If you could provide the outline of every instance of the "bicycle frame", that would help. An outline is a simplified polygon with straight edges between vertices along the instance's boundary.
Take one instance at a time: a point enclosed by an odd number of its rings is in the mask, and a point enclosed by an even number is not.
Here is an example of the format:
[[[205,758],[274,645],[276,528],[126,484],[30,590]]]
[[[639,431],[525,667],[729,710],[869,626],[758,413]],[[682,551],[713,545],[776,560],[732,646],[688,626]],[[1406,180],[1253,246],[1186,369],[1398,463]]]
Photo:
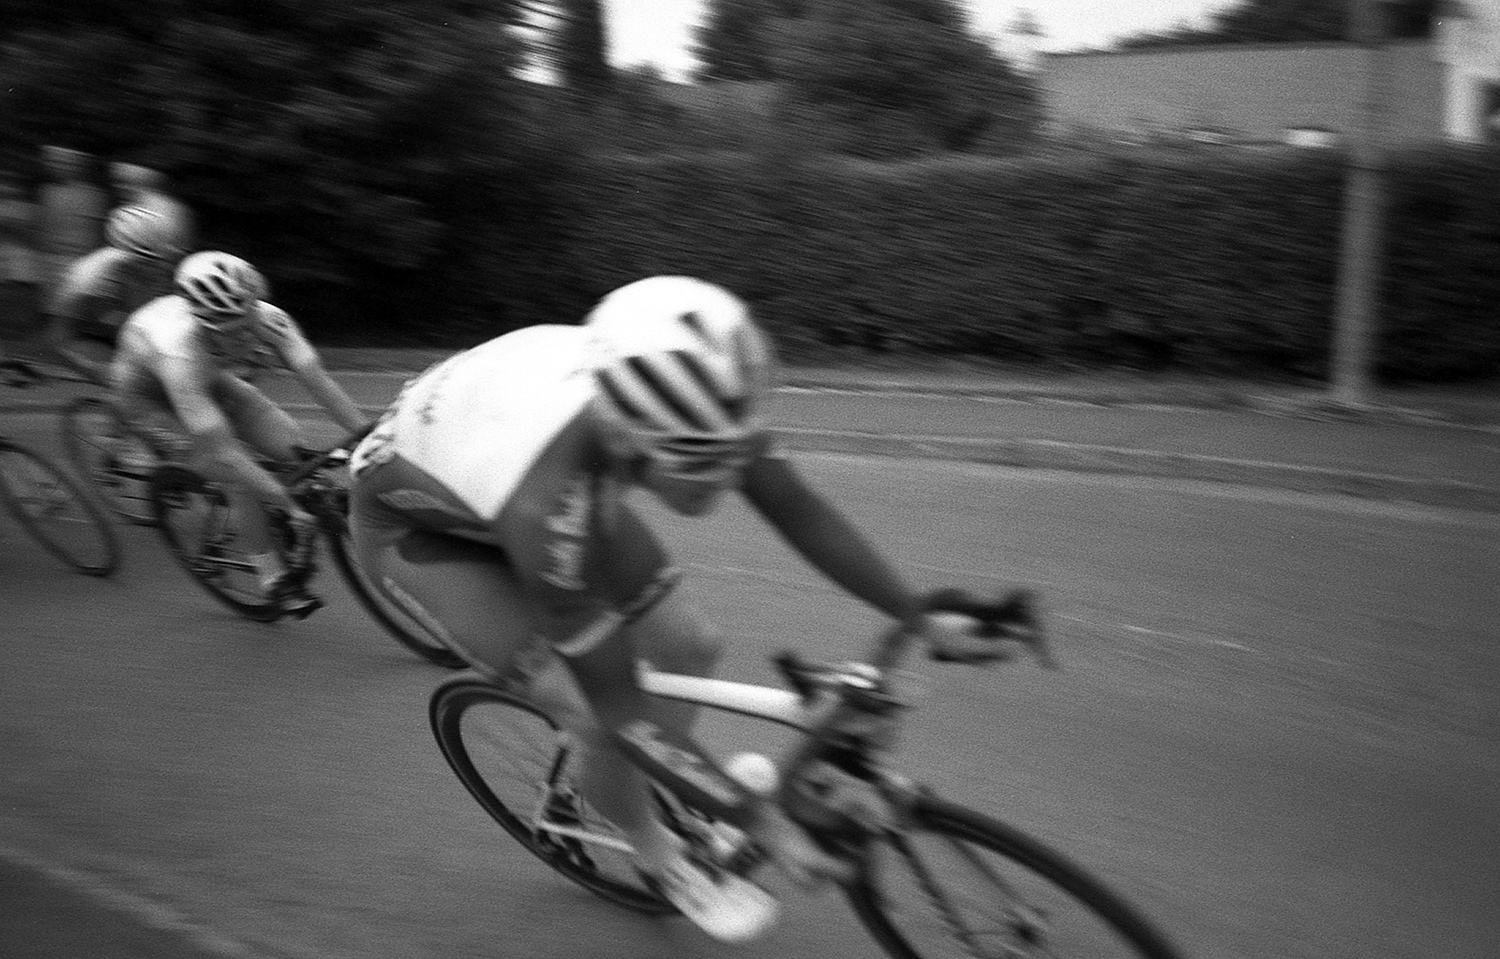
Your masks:
[[[793,688],[787,689],[745,682],[671,673],[644,666],[636,671],[639,688],[654,698],[675,701],[788,727],[802,733],[805,738],[781,770],[783,783],[794,783],[804,768],[831,751],[846,752],[857,757],[869,780],[888,800],[898,805],[908,800],[914,785],[900,776],[888,773],[868,761],[884,751],[899,708],[905,705],[884,689],[885,672],[870,663],[853,662],[833,665],[804,663],[788,652],[774,660]],[[549,820],[546,814],[551,788],[543,790],[531,815],[532,826],[546,833],[629,852],[632,848],[621,839]],[[898,659],[910,634],[898,626],[881,638],[871,659],[891,665]],[[848,708],[860,696],[882,696],[886,706],[872,725],[867,722],[849,723],[851,711],[864,721],[870,710]],[[565,748],[554,763],[553,776],[568,758]]]
[[[638,681],[642,689],[653,697],[704,706],[715,710],[773,722],[805,732],[810,732],[815,728],[820,712],[814,710],[795,692],[757,684],[676,674],[647,669],[638,673]]]
[[[817,672],[825,677],[815,688],[826,691],[826,695],[814,696],[791,690],[745,682],[708,678],[662,671],[646,667],[638,671],[637,680],[642,690],[652,697],[697,705],[718,711],[779,724],[811,736],[826,728],[834,710],[846,700],[842,691],[875,689],[875,681],[859,673],[866,664],[852,663],[837,667],[813,666],[806,664],[789,665],[782,659],[783,669],[796,668]],[[576,827],[548,821],[545,810],[551,793],[550,788],[539,795],[531,816],[532,826],[544,832],[626,852],[634,851],[628,843],[615,837]],[[567,759],[566,751],[560,752],[553,769],[554,775]],[[785,772],[789,778],[802,763],[795,761]],[[798,760],[810,759],[808,750],[798,750]]]

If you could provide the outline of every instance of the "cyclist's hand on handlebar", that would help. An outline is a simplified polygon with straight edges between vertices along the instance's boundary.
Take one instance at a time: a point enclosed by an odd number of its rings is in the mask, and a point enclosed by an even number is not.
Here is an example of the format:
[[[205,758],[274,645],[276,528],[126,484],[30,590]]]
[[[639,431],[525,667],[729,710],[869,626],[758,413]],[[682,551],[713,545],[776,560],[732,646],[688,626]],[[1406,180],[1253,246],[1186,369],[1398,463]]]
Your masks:
[[[1056,666],[1049,652],[1033,595],[1026,591],[1017,591],[996,600],[980,600],[962,590],[940,590],[929,597],[921,623],[921,632],[928,645],[930,657],[938,661],[980,665],[1013,659],[1018,646],[1029,648],[1042,664],[1052,668]]]

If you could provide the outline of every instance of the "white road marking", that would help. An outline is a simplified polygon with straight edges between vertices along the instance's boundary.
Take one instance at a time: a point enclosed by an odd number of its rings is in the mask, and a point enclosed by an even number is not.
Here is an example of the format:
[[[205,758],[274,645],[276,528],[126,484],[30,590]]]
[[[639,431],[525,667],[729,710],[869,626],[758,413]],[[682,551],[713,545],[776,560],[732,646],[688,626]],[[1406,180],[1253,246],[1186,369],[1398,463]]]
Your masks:
[[[64,864],[44,855],[21,849],[8,843],[0,842],[0,858],[11,864],[44,877],[48,881],[109,911],[126,917],[144,927],[179,935],[205,955],[217,959],[302,959],[294,954],[279,950],[271,952],[233,938],[187,916],[171,904],[159,898],[128,889],[115,877]],[[128,871],[138,875],[146,872],[144,868],[136,867]]]

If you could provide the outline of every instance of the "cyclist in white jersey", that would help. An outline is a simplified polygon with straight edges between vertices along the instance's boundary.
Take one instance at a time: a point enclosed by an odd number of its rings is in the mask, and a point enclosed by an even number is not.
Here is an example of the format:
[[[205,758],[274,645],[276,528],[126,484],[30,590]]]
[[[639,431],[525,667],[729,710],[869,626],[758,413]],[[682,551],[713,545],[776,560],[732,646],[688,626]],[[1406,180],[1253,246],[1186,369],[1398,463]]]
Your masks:
[[[190,239],[188,227],[169,212],[124,205],[113,209],[105,221],[105,245],[73,262],[44,301],[42,309],[47,341],[62,363],[100,386],[108,386],[110,364],[118,332],[128,316],[139,307],[172,291],[174,270],[186,252]]]
[[[246,261],[222,252],[200,252],[186,258],[176,271],[176,293],[156,299],[133,313],[121,330],[111,374],[112,401],[127,422],[138,423],[163,410],[172,415],[193,440],[194,463],[206,476],[224,483],[243,525],[239,538],[259,570],[263,584],[288,614],[305,615],[321,604],[303,590],[276,595],[285,570],[272,546],[267,509],[279,510],[298,526],[310,529],[312,519],[246,448],[267,459],[287,464],[296,461],[295,447],[303,443],[301,426],[241,375],[257,367],[291,371],[333,420],[351,432],[368,422],[349,395],[328,375],[318,355],[288,313],[265,301],[269,289],[262,275]]]
[[[649,703],[633,681],[637,656],[666,671],[708,676],[720,658],[721,640],[673,587],[678,577],[665,548],[628,500],[631,490],[646,489],[683,516],[704,516],[727,491],[735,490],[803,556],[862,600],[918,628],[935,649],[976,662],[1004,655],[945,618],[928,614],[924,595],[912,589],[846,519],[809,486],[766,432],[758,409],[773,374],[771,345],[740,300],[720,287],[688,277],[663,276],[632,283],[603,298],[582,326],[540,326],[519,330],[451,358],[413,380],[354,454],[351,520],[360,561],[391,600],[494,680],[550,705],[589,749],[581,793],[630,836],[640,866],[684,912],[712,933],[733,940],[767,925],[768,903],[687,862],[673,836],[655,818],[640,769],[666,782],[718,817],[752,830],[793,877],[837,876],[843,871],[773,805],[722,771],[689,736],[693,707]]]

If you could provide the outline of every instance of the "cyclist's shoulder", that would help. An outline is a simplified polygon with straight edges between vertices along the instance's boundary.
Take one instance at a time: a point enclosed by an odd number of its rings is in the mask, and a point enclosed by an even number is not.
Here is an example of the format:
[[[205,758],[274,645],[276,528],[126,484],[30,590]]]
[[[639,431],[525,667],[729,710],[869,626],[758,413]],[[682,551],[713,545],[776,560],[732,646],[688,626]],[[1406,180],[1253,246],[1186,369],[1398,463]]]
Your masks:
[[[453,355],[429,367],[409,383],[402,397],[415,398],[430,409],[434,406],[433,397],[452,398],[444,412],[460,418],[493,418],[505,411],[532,413],[553,422],[559,417],[547,415],[548,411],[574,407],[575,375],[584,369],[584,355],[574,327],[534,326],[514,331]],[[501,418],[513,422],[515,418],[508,412]]]
[[[110,246],[105,246],[94,250],[79,258],[68,270],[68,276],[83,284],[117,280],[127,274],[132,258],[130,253]]]
[[[508,332],[455,355],[437,366],[457,365],[478,367],[485,365],[508,366],[543,374],[553,369],[574,367],[583,359],[586,340],[581,327],[556,324],[538,324]]]
[[[300,326],[288,311],[270,302],[262,300],[257,303],[254,329],[262,339],[273,341],[292,341],[305,339],[305,335]]]
[[[80,257],[68,266],[59,280],[51,299],[51,305],[55,308],[75,305],[85,297],[110,295],[121,280],[128,254],[111,247],[102,247]]]
[[[197,321],[183,298],[174,294],[156,296],[131,312],[123,327],[135,333],[134,342],[162,346],[181,347],[193,342],[196,335]]]

